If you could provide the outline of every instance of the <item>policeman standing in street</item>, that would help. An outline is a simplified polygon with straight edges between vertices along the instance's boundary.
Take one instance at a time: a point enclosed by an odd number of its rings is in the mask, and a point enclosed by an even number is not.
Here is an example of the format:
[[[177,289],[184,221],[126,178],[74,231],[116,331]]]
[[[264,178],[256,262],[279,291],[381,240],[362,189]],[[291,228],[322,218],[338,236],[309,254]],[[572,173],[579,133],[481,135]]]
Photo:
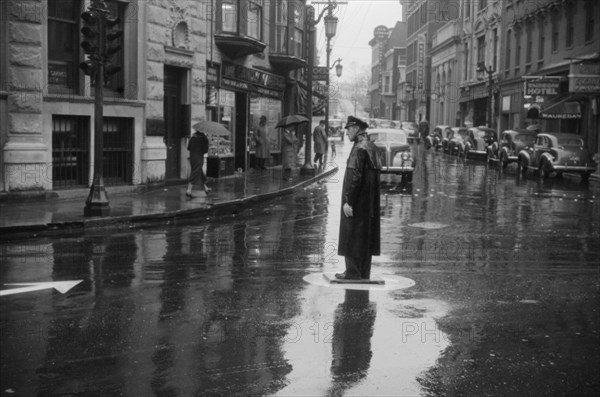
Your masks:
[[[345,273],[334,274],[336,278],[342,280],[351,280],[370,279],[371,261],[372,255],[380,255],[380,182],[381,162],[378,156],[374,143],[369,140],[366,131],[367,123],[353,116],[349,116],[345,127],[350,141],[354,143],[349,156],[344,177],[342,195],[342,207],[340,221],[338,255],[345,256]]]

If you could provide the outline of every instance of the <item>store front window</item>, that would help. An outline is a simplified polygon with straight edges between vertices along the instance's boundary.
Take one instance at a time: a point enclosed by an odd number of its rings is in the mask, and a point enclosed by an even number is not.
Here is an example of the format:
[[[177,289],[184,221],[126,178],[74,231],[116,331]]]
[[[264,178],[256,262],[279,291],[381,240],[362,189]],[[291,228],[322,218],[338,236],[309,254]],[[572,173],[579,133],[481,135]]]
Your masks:
[[[274,127],[281,117],[282,101],[276,99],[261,97],[250,98],[250,116],[249,125],[251,129],[251,134],[254,134],[255,128],[258,126],[260,117],[264,115],[267,119],[267,130],[269,134],[270,149],[271,155],[281,152],[281,142],[280,129]],[[255,146],[254,139],[251,139],[250,151],[252,154],[255,150]]]

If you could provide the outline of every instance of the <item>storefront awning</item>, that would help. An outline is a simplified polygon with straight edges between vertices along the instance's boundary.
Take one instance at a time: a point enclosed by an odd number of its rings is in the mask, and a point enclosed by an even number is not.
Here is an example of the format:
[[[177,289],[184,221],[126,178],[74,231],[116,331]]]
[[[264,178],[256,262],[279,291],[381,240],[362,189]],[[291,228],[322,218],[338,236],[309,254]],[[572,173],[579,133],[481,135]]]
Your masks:
[[[577,119],[582,117],[581,113],[581,109],[579,103],[575,101],[562,101],[564,102],[559,102],[542,109],[539,117],[542,119]]]
[[[535,103],[530,106],[527,112],[527,118],[536,119],[577,119],[582,118],[581,108],[576,96],[570,95],[565,95],[547,103]]]

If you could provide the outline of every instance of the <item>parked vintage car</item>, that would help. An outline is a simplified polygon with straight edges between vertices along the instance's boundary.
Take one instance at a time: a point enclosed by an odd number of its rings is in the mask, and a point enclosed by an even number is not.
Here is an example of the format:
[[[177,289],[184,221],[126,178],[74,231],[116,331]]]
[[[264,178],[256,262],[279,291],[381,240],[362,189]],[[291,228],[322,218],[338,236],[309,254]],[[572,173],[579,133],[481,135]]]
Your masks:
[[[564,172],[581,174],[582,181],[587,182],[590,176],[596,169],[596,164],[592,158],[592,154],[585,145],[583,140],[580,135],[569,133],[539,133],[536,138],[533,145],[525,148],[518,153],[518,169],[521,175],[525,175],[529,169],[536,170],[541,179],[546,179],[553,171],[559,178]]]
[[[459,151],[459,156],[462,155],[465,159],[470,156],[485,157],[487,156],[487,147],[497,141],[497,133],[494,129],[482,126],[479,127],[474,127],[468,128],[468,137]]]
[[[450,137],[446,140],[442,140],[442,148],[444,153],[462,155],[461,148],[464,149],[465,143],[468,138],[468,129],[465,127],[451,127],[452,133]]]
[[[386,129],[374,128],[367,130],[368,137],[376,146],[382,162],[382,173],[398,174],[402,175],[402,181],[411,181],[416,162],[408,142],[408,134],[406,131],[397,129]]]
[[[442,141],[444,138],[448,139],[448,135],[452,133],[451,127],[447,125],[439,125],[433,128],[432,133],[425,138],[424,145],[426,149],[433,148],[437,151],[441,146]]]
[[[418,128],[415,122],[407,121],[401,121],[400,124],[399,128],[405,131],[407,131],[408,135],[408,139],[409,143],[420,143],[420,140]]]
[[[344,124],[343,120],[338,118],[333,118],[328,120],[329,122],[329,126],[328,137],[342,137],[342,139],[345,132],[344,127],[343,129]]]
[[[537,133],[536,131],[520,130],[506,130],[501,133],[500,142],[494,142],[488,146],[488,163],[498,163],[500,169],[504,169],[511,163],[516,162],[518,153],[525,148],[533,146]]]

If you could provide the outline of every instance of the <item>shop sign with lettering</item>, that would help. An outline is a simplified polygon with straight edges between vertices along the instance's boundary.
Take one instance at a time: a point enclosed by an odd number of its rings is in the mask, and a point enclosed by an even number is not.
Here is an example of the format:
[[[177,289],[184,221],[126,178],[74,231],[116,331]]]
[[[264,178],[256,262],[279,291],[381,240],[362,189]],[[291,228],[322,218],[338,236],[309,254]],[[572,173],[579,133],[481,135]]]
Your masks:
[[[242,82],[247,84],[258,85],[272,90],[283,91],[285,88],[285,80],[283,77],[267,72],[249,68],[237,64],[227,63],[224,62],[222,66],[222,77]]]
[[[574,93],[600,94],[600,63],[596,62],[582,62],[584,63],[572,64],[570,66],[569,81],[569,92]]]
[[[424,90],[424,73],[425,65],[424,61],[425,55],[425,44],[420,39],[418,44],[417,75],[417,90]]]
[[[220,66],[219,64],[215,64],[207,63],[206,72],[206,81],[208,85],[217,86],[215,87],[220,87]]]
[[[525,87],[524,88],[525,96],[550,96],[548,97],[557,96],[560,92],[560,82],[555,79],[541,79],[537,80],[525,80],[524,83]]]

